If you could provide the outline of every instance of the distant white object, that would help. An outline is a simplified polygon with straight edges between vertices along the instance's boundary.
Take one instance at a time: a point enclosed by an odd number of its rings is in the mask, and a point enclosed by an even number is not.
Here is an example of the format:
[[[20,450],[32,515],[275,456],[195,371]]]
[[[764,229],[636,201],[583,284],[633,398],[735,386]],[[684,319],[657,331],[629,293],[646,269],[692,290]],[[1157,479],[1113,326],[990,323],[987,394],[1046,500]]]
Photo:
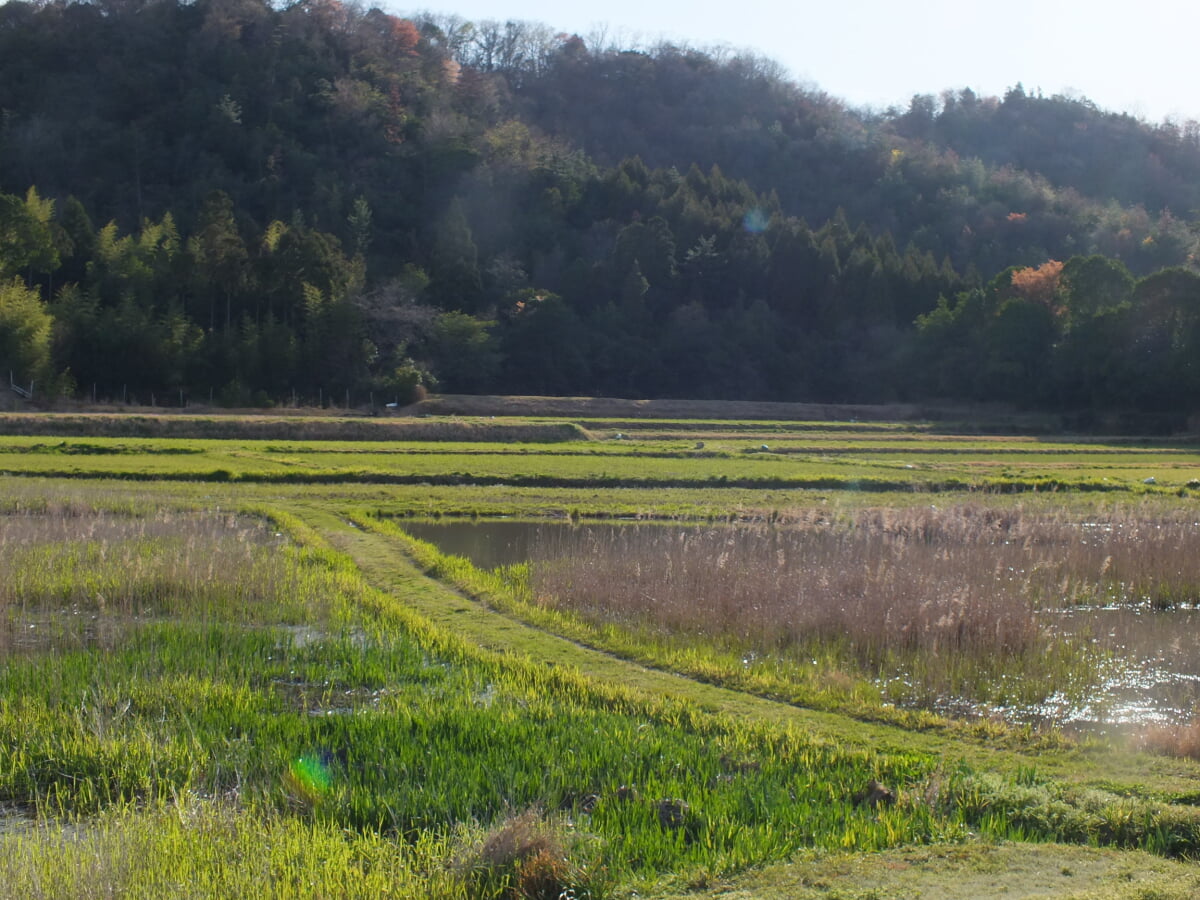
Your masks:
[[[386,404],[386,408],[393,409],[398,408],[399,404],[396,402],[390,402]]]
[[[759,449],[762,451],[766,451],[769,450],[769,446],[765,444],[761,444]]]
[[[623,433],[619,432],[615,434],[614,439],[618,440],[622,440],[625,439],[625,435]]]
[[[1147,485],[1154,485],[1157,483],[1155,477],[1151,476],[1144,479],[1143,483]]]

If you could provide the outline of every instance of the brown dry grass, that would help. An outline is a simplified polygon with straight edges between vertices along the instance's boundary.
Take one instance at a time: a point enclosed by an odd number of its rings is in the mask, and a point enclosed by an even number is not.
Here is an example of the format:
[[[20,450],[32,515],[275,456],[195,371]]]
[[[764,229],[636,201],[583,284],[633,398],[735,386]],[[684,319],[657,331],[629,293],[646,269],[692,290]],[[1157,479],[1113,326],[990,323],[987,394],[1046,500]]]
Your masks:
[[[967,505],[946,509],[867,509],[836,523],[816,513],[798,513],[788,527],[633,528],[549,533],[533,553],[532,586],[540,602],[574,611],[591,621],[686,636],[768,654],[826,656],[829,648],[873,676],[926,678],[926,692],[962,692],[955,660],[985,661],[989,671],[1020,680],[1023,668],[1067,665],[1049,661],[1064,645],[1043,623],[1038,610],[1072,605],[1121,603],[1161,606],[1196,602],[1200,594],[1200,531],[1185,514],[1148,517],[1128,510],[1083,523],[1064,515]]]
[[[536,810],[528,810],[507,818],[496,825],[459,862],[459,867],[478,890],[479,895],[526,900],[555,900],[570,893],[572,880],[567,848],[561,834]]]
[[[739,400],[637,399],[599,397],[565,397],[443,394],[432,396],[401,411],[408,415],[520,416],[607,419],[739,420],[743,421],[917,423],[950,422],[973,433],[997,431],[1004,433],[1056,433],[1063,430],[1061,417],[1048,414],[1017,412],[1007,408],[983,405],[849,404],[756,401]]]
[[[1190,723],[1181,725],[1158,725],[1152,726],[1143,731],[1138,742],[1140,749],[1156,754],[1200,760],[1200,720],[1195,720]]]
[[[1200,532],[1187,515],[1144,517],[1129,512],[1081,523],[1062,514],[1035,514],[970,505],[950,508],[866,509],[844,522],[832,522],[819,513],[797,513],[788,527],[632,528],[549,533],[535,550],[536,590],[574,608],[616,619],[649,619],[670,629],[736,634],[783,645],[816,631],[834,634],[858,633],[874,646],[918,646],[930,651],[988,646],[1004,652],[1026,646],[1036,631],[1036,610],[1070,605],[1116,603],[1168,606],[1200,600]]]
[[[921,409],[911,405],[870,406],[752,401],[726,401],[673,399],[647,400],[595,397],[556,397],[477,395],[437,395],[409,407],[404,411],[411,414],[424,413],[441,415],[561,416],[595,418],[618,417],[684,419],[746,419],[816,421],[847,420],[896,421],[920,418]]]
[[[551,442],[586,439],[588,435],[578,426],[567,423],[521,423],[450,421],[365,416],[345,418],[292,415],[259,415],[113,414],[93,413],[83,414],[32,413],[28,414],[0,414],[0,434],[33,436],[277,440],[408,441]]]
[[[1032,607],[1020,593],[995,590],[996,578],[966,578],[962,568],[974,569],[978,562],[961,543],[927,540],[920,514],[896,514],[907,521],[863,522],[860,527],[722,528],[684,530],[644,527],[589,534],[580,548],[560,545],[572,540],[569,533],[540,547],[534,558],[535,591],[592,618],[653,625],[666,631],[730,636],[767,649],[786,647],[817,637],[834,640],[849,638],[869,657],[896,647],[919,647],[928,651],[968,650],[980,643],[1015,652],[1028,646],[1038,632]]]

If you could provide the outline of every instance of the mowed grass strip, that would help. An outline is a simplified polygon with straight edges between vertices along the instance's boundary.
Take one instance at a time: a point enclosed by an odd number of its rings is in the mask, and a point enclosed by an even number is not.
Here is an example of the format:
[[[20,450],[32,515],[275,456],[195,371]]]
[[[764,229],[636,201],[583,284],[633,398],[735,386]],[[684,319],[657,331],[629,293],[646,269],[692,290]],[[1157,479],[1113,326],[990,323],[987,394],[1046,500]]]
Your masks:
[[[789,864],[769,865],[737,877],[687,881],[682,879],[662,896],[695,900],[825,900],[832,896],[853,900],[892,898],[907,900],[958,900],[962,898],[1061,897],[1075,900],[1190,900],[1200,894],[1200,876],[1193,862],[1161,859],[1144,853],[1051,844],[973,842],[952,846],[903,848],[870,854],[806,852],[797,855]]]

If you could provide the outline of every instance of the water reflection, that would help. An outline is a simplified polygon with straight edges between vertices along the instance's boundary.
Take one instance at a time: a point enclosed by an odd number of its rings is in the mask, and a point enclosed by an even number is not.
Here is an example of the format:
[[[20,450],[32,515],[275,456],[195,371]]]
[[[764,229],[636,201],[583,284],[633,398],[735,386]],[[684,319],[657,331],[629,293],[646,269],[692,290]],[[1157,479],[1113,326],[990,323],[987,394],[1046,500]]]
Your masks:
[[[112,650],[124,641],[127,636],[145,620],[136,616],[109,613],[101,614],[94,611],[73,608],[62,610],[41,610],[24,613],[18,610],[10,610],[0,618],[0,658],[10,654],[33,655],[49,652],[66,652],[88,649]]]
[[[1089,638],[1114,655],[1114,670],[1098,692],[1084,705],[1074,706],[1061,697],[1051,698],[1045,705],[1044,714],[1057,721],[1069,723],[1126,725],[1143,724],[1180,724],[1191,721],[1200,701],[1200,610],[1193,608],[1162,610],[1150,608],[1105,607],[1071,609],[1046,613],[1053,629],[1062,635]]]
[[[0,802],[0,836],[7,834],[19,832],[31,828],[34,824],[34,819],[29,811],[14,803],[8,802]]]
[[[407,520],[400,524],[413,537],[435,544],[443,553],[467,557],[477,568],[490,570],[502,565],[510,565],[527,561],[531,557],[533,548],[550,535],[568,531],[581,537],[613,533],[619,529],[637,526],[606,523],[536,522],[512,520],[459,520],[439,521]]]

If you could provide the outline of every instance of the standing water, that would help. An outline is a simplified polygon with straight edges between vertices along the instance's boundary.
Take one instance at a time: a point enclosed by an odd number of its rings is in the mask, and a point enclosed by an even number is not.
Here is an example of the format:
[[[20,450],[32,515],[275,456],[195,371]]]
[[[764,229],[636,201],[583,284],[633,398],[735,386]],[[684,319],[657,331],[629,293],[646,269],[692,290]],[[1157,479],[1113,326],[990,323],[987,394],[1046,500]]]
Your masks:
[[[1113,662],[1101,687],[1083,702],[1069,700],[1063,695],[1050,696],[1039,708],[1007,711],[1014,719],[1043,721],[1090,729],[1190,722],[1200,709],[1200,617],[1200,608],[1188,606],[1165,610],[1126,606],[1098,607],[1079,606],[1041,612],[1040,619],[1053,632],[1064,637],[1087,639],[1112,655]],[[444,553],[464,556],[482,570],[525,562],[535,556],[538,546],[568,546],[558,538],[579,538],[584,547],[588,538],[608,536],[630,528],[663,529],[671,526],[641,524],[540,522],[508,520],[434,521],[408,520],[401,525],[411,536],[433,543]],[[946,708],[970,715],[971,704],[949,701]]]

